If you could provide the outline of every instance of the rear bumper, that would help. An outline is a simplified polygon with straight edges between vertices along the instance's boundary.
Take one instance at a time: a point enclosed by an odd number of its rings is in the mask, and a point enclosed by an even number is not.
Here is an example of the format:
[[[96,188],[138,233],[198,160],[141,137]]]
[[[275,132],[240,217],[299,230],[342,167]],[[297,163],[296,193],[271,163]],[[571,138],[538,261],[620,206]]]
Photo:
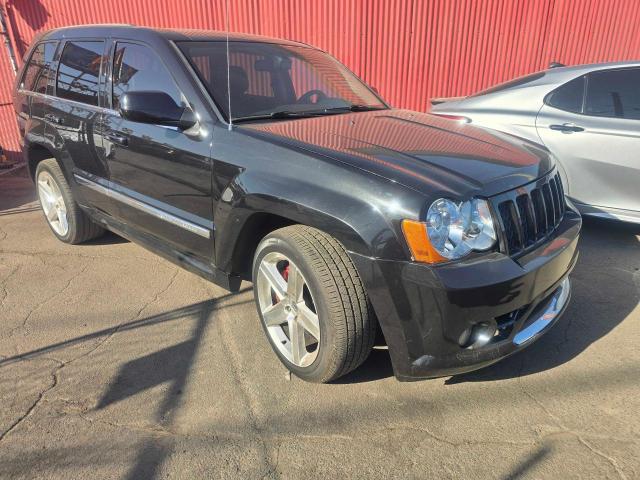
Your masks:
[[[409,262],[373,259],[356,254],[351,255],[366,286],[389,348],[395,374],[399,380],[411,380],[459,374],[487,366],[529,345],[547,331],[559,318],[566,307],[570,296],[569,274],[577,261],[577,245],[581,223],[580,215],[568,208],[565,216],[548,242],[516,260],[497,252],[437,267]],[[468,335],[481,325],[496,325],[496,333],[485,345],[469,347]]]

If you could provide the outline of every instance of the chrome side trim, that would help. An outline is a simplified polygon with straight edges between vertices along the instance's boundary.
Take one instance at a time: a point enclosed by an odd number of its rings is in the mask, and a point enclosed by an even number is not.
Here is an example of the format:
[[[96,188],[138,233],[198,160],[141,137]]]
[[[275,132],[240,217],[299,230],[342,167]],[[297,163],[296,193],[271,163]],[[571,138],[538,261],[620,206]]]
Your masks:
[[[97,192],[119,201],[155,217],[191,232],[205,238],[209,239],[211,234],[210,230],[178,217],[167,212],[133,198],[74,173],[74,177],[78,183]]]
[[[568,276],[562,282],[549,301],[547,307],[541,312],[536,320],[520,331],[514,336],[513,343],[517,345],[522,345],[533,338],[555,320],[557,316],[561,313],[569,298],[571,288]]]

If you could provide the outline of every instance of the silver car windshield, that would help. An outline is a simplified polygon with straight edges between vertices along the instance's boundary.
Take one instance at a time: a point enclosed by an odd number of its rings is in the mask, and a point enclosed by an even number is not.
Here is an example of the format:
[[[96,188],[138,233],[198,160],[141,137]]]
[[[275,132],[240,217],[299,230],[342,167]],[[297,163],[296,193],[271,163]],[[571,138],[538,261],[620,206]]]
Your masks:
[[[177,42],[178,46],[190,62],[217,105],[227,118],[237,121],[265,118],[284,118],[380,109],[387,108],[383,101],[343,65],[328,54],[312,48],[256,42],[229,41],[229,68],[227,72],[227,46],[225,41],[201,41],[197,42]],[[231,112],[229,112],[229,92],[231,96]]]

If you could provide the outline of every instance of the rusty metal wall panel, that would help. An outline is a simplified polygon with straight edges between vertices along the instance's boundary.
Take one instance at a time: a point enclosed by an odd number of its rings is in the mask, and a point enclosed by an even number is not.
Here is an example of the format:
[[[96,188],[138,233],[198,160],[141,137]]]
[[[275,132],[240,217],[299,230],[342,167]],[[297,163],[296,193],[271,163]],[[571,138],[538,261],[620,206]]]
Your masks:
[[[569,64],[640,58],[640,2],[636,0],[296,0],[230,0],[231,8],[230,27],[232,31],[252,33],[298,40],[329,51],[379,91],[394,106],[424,111],[428,109],[428,99],[435,97],[465,95],[508,79],[545,68],[552,60]],[[163,27],[196,28],[224,30],[226,0],[113,0],[102,2],[91,2],[84,0],[0,0],[5,8],[10,31],[18,56],[22,56],[38,31],[66,25],[114,22]],[[15,148],[15,130],[9,106],[12,76],[4,50],[0,55],[0,143]]]

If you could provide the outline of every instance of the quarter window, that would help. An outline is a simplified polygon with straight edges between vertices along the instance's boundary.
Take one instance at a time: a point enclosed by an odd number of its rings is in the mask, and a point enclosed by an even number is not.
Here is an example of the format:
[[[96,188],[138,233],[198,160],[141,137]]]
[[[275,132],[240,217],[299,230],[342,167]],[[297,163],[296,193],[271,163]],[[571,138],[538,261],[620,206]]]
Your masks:
[[[585,113],[592,115],[630,119],[640,119],[640,69],[622,69],[596,72],[589,74],[588,81]]]
[[[182,96],[169,72],[163,63],[151,49],[145,46],[131,43],[118,42],[114,56],[113,75],[113,91],[112,108],[117,110],[119,106],[119,99],[125,92],[142,91],[159,91],[169,94],[178,105],[182,103]]]
[[[58,71],[56,92],[59,97],[98,106],[99,78],[104,49],[104,41],[73,42],[69,41],[65,45],[60,61]]]
[[[582,109],[584,95],[585,77],[581,76],[565,84],[558,88],[549,95],[546,102],[549,105],[562,110],[577,113],[581,113]]]
[[[52,76],[51,65],[55,51],[57,46],[57,42],[45,42],[39,44],[34,50],[29,61],[22,81],[21,88],[39,93],[46,94],[49,81]]]

